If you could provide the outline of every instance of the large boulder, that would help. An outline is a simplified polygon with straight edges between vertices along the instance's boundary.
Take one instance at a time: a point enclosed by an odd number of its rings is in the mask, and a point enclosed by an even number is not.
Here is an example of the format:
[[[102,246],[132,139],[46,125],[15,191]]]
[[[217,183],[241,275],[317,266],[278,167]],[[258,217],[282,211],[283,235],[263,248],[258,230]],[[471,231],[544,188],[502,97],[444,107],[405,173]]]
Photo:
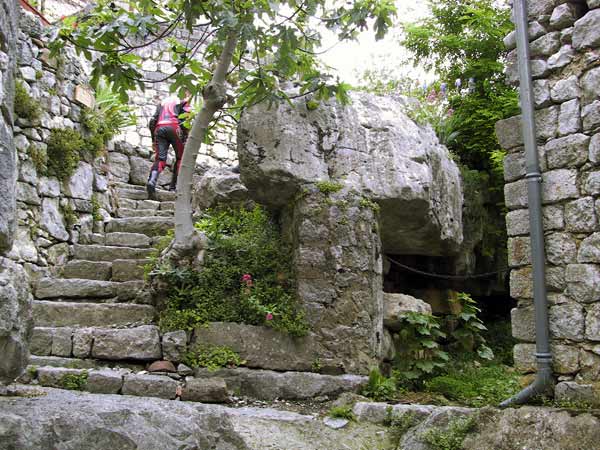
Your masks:
[[[407,313],[412,312],[431,315],[432,309],[430,305],[424,301],[406,294],[383,293],[383,305],[384,309],[383,320],[384,326],[389,329],[395,331],[399,331],[403,325],[403,319]]]
[[[240,180],[240,174],[233,171],[227,168],[210,168],[202,177],[199,182],[194,187],[192,202],[193,210],[197,212],[220,205],[229,204],[242,204],[249,201],[249,196],[246,188]]]
[[[31,296],[28,276],[23,267],[8,259],[0,257],[0,356],[0,384],[9,383],[22,374],[27,365],[29,356],[28,350],[33,324],[31,309]]]
[[[12,245],[17,224],[16,203],[17,159],[12,130],[14,118],[13,108],[14,100],[14,74],[17,57],[15,37],[17,33],[18,3],[12,0],[0,0],[0,9],[3,13],[0,17],[0,72],[0,165],[1,169],[0,174],[0,255],[9,251]]]
[[[459,169],[451,158],[447,149],[441,145],[430,127],[419,126],[405,114],[404,100],[361,93],[352,93],[352,105],[344,106],[332,101],[324,102],[317,109],[307,108],[305,100],[296,100],[291,104],[284,102],[274,105],[262,103],[247,110],[241,118],[238,129],[238,149],[242,181],[253,198],[262,203],[281,208],[291,202],[307,185],[322,182],[340,183],[346,190],[355,190],[367,199],[379,203],[382,245],[385,252],[402,254],[444,255],[457,252],[462,241],[462,209],[463,199]]]

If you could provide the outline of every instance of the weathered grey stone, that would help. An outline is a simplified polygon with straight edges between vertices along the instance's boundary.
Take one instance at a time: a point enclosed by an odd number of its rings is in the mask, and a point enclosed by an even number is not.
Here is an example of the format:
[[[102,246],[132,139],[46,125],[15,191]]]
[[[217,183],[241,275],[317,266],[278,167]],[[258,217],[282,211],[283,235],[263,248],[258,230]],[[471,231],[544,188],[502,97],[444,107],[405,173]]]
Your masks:
[[[92,280],[101,280],[105,281],[111,279],[111,262],[77,260],[71,260],[62,269],[62,276],[65,278],[74,278],[79,279],[84,278]]]
[[[600,162],[600,132],[591,137],[589,147],[589,160],[596,165]]]
[[[42,177],[39,179],[38,188],[39,194],[45,197],[56,197],[60,196],[61,192],[60,184],[57,178],[51,177]]]
[[[561,43],[563,44],[567,44],[572,45],[572,41],[573,27],[569,27],[562,30],[561,31]]]
[[[598,346],[590,347],[591,352],[583,349],[580,350],[580,364],[581,368],[575,379],[579,383],[587,383],[592,382],[596,383],[600,378],[600,356],[598,356],[599,351]]]
[[[68,328],[60,327],[55,329],[53,334],[52,343],[51,354],[55,356],[62,356],[66,357],[71,356],[72,348],[72,337],[73,333],[72,329]]]
[[[91,353],[91,349],[93,341],[93,328],[82,329],[81,328],[74,330],[72,341],[73,345],[72,348],[73,356],[77,358],[88,358]]]
[[[137,201],[135,205],[130,208],[135,208],[143,210],[157,210],[161,207],[161,202],[152,200],[140,200],[142,201]],[[127,206],[121,205],[123,208],[127,208]],[[124,199],[122,200],[126,200],[128,199]]]
[[[558,80],[554,85],[551,90],[551,97],[553,101],[560,102],[565,102],[565,101],[578,98],[581,94],[581,89],[580,89],[577,76],[573,75],[568,78]]]
[[[123,395],[130,395],[148,397],[155,397],[169,399],[175,399],[178,383],[174,380],[165,376],[134,374],[128,374],[130,375],[125,375],[122,390]]]
[[[577,198],[579,195],[576,182],[577,178],[577,171],[568,169],[558,169],[547,172],[543,174],[542,193],[543,203],[551,203],[571,198]]]
[[[222,369],[212,372],[206,369],[198,369],[195,376],[199,379],[209,379],[215,377],[225,380],[228,390],[244,396],[268,401],[276,399],[297,400],[303,400],[321,397],[335,398],[343,392],[358,392],[368,381],[367,377],[352,375],[342,375],[336,376],[305,372],[277,372],[265,370],[252,370],[244,368],[237,368],[233,369]]]
[[[553,356],[553,369],[555,373],[562,374],[571,374],[576,372],[580,369],[579,362],[579,351],[577,347],[566,345],[553,344],[551,347],[551,351]]]
[[[533,298],[532,273],[531,267],[523,267],[525,268],[511,270],[510,275],[510,297],[521,299],[526,298]]]
[[[72,376],[81,376],[83,382],[88,371],[82,369],[55,367],[39,367],[37,370],[37,377],[38,381],[41,386],[52,387],[66,389],[65,385]]]
[[[585,197],[580,199],[570,202],[565,205],[565,212],[566,230],[574,232],[591,232],[595,230],[597,225],[597,220],[594,208],[594,199],[591,197]],[[579,261],[583,263],[588,261]]]
[[[32,354],[40,356],[48,356],[52,354],[52,341],[54,333],[55,328],[41,327],[34,327],[31,337],[30,345],[29,349]]]
[[[129,160],[130,164],[130,168],[129,179],[130,183],[137,185],[145,185],[148,179],[148,178],[152,164],[152,162],[147,159],[142,158],[135,156],[130,156]]]
[[[130,233],[116,232],[114,233],[107,233],[105,238],[105,242],[107,246],[114,246],[137,247],[147,247],[151,244],[151,239],[147,235],[139,233]]]
[[[123,380],[124,372],[122,371],[110,370],[91,370],[88,374],[85,390],[92,393],[105,394],[118,394],[123,385]]]
[[[579,403],[587,404],[596,406],[600,405],[600,394],[595,386],[591,384],[579,384],[576,382],[567,381],[558,383],[555,388],[555,397],[557,401]]]
[[[577,259],[577,262],[582,263],[600,263],[600,231],[592,234],[586,238],[581,242],[579,251]]]
[[[550,20],[550,27],[553,29],[560,29],[564,28],[569,27],[574,24],[576,18],[574,5],[567,3],[557,6],[552,13]]]
[[[549,141],[545,147],[545,152],[547,160],[548,169],[554,169],[566,167],[574,167],[582,165],[587,161],[588,153],[588,146],[590,138],[583,134],[574,134],[567,136]],[[577,102],[577,100],[573,100],[562,104],[563,106],[569,104],[574,101]]]
[[[112,280],[120,282],[139,280],[144,280],[144,266],[149,262],[146,260],[124,259],[117,259],[112,262]]]
[[[584,313],[582,305],[574,302],[552,306],[549,311],[549,325],[551,337],[558,339],[570,339],[576,341],[582,341],[584,337]]]
[[[585,325],[585,335],[586,339],[593,341],[600,341],[600,304],[597,303],[590,306],[587,310]]]
[[[505,149],[510,149],[523,146],[523,141],[521,123],[521,116],[518,115],[496,122],[495,126],[496,136],[497,136],[501,147]]]
[[[61,241],[65,241],[69,239],[69,235],[65,227],[62,216],[59,211],[58,200],[56,199],[46,197],[42,201],[40,226],[44,229],[54,238]]]
[[[77,168],[73,174],[65,184],[65,194],[71,197],[88,200],[91,200],[93,192],[93,187],[94,173],[91,165],[85,162],[80,162]]]
[[[187,333],[182,330],[178,330],[180,331],[168,332],[162,335],[162,346],[163,358],[169,361],[176,362],[180,362],[182,359],[187,349]]]
[[[574,237],[568,233],[552,233],[545,237],[546,260],[553,265],[563,265],[577,262],[577,245]]]
[[[104,175],[101,175],[95,172],[94,177],[94,182],[93,187],[95,191],[102,192],[106,192],[108,189],[108,177]]]
[[[591,10],[581,18],[575,22],[573,36],[573,46],[577,49],[581,49],[587,47],[596,47],[600,45],[600,10]]]
[[[590,9],[599,8],[600,6],[600,0],[587,0],[587,4]]]
[[[161,359],[162,355],[159,336],[158,327],[154,326],[147,325],[128,329],[103,329],[94,331],[94,340],[91,355],[96,358],[114,360],[126,359],[141,360],[152,360]],[[127,378],[122,393],[126,393]]]
[[[240,120],[238,134],[238,152],[240,161],[241,179],[254,200],[277,207],[284,207],[305,185],[325,181],[341,183],[346,190],[355,189],[380,205],[380,219],[383,247],[392,253],[440,254],[457,250],[461,242],[462,206],[461,184],[459,171],[444,147],[440,145],[432,130],[418,126],[406,116],[403,102],[397,99],[356,93],[352,95],[352,107],[345,107],[333,101],[327,102],[314,111],[307,110],[304,101],[295,101],[292,105],[282,102],[269,109],[265,103],[249,109]]]
[[[505,205],[510,209],[514,209],[523,208],[527,207],[528,203],[527,192],[527,184],[526,180],[521,180],[511,183],[505,184],[504,189]]]
[[[41,202],[40,198],[37,192],[36,188],[26,183],[17,182],[16,193],[16,199],[24,203],[31,205],[40,206]]]
[[[204,173],[198,184],[194,188],[192,201],[193,211],[199,211],[214,207],[220,204],[243,203],[249,201],[248,191],[241,181],[239,173],[235,173],[228,169],[217,168],[213,168]]]
[[[251,367],[275,370],[287,370],[310,371],[318,355],[319,347],[312,334],[301,338],[294,338],[269,328],[241,324],[213,322],[207,327],[200,327],[195,330],[191,344],[227,346],[240,355],[246,366]]]
[[[103,304],[75,302],[33,301],[33,308],[36,326],[79,326],[83,327],[106,326],[124,326],[135,324],[152,323],[155,312],[153,307],[147,305],[125,304]]]
[[[172,218],[162,217],[145,217],[137,218],[129,218],[115,219],[106,224],[106,233],[119,232],[143,233],[149,236],[164,235],[174,226],[174,222]]]
[[[506,182],[514,181],[521,178],[525,175],[525,159],[523,154],[521,152],[517,153],[510,153],[505,156],[503,161],[504,171],[504,177]]]
[[[596,67],[588,71],[581,77],[582,99],[585,105],[597,99],[600,94],[600,89],[599,85],[600,81],[600,67]]]
[[[533,307],[528,307],[526,308],[513,308],[511,311],[511,316],[512,336],[520,341],[531,342],[535,342],[535,328],[534,311]]]
[[[559,107],[554,106],[535,111],[535,120],[537,135],[537,139],[549,139],[554,137],[557,135],[558,125]]]
[[[567,135],[581,131],[580,103],[578,99],[573,99],[563,103],[560,108],[559,121],[558,133],[561,137]]]
[[[10,383],[22,373],[27,365],[29,354],[28,348],[33,326],[31,311],[31,295],[29,289],[29,279],[24,269],[19,265],[5,258],[0,257],[0,355],[0,384]]]
[[[220,378],[199,378],[187,377],[186,380],[185,385],[182,389],[181,400],[186,401],[209,403],[226,403],[230,401],[230,397],[228,391],[228,387],[224,379]]]
[[[535,372],[537,367],[535,358],[534,354],[536,350],[535,344],[530,344],[518,343],[513,348],[513,353],[514,365],[516,370],[522,373],[528,373]]]
[[[560,32],[550,32],[542,36],[530,43],[531,57],[545,56],[549,56],[556,52],[560,47]]]
[[[539,108],[547,106],[552,103],[551,102],[549,83],[548,80],[535,80],[533,83],[533,90],[535,107]]]
[[[130,168],[129,157],[121,153],[109,152],[108,155],[108,160],[109,172],[113,180],[119,181],[128,182],[130,173]]]
[[[590,195],[596,195],[600,194],[600,171],[593,171],[595,172],[584,173],[582,179],[583,177],[582,184],[582,189],[583,193]]]
[[[19,226],[17,229],[16,239],[14,241],[12,250],[8,255],[13,259],[20,259],[28,262],[37,263],[38,261],[38,251],[31,237],[31,230],[28,228]],[[13,257],[14,254],[16,258]]]
[[[112,261],[118,259],[143,259],[152,255],[154,250],[152,249],[137,248],[95,245],[79,245],[77,244],[73,246],[73,258],[78,259],[94,261]]]
[[[531,250],[530,249],[530,237],[514,237],[508,239],[508,262],[510,267],[516,267],[531,264],[530,257]]]
[[[116,283],[105,281],[81,279],[63,279],[43,278],[37,282],[35,289],[35,295],[38,299],[61,298],[81,298],[90,297],[94,298],[113,297],[117,295],[120,285]]]
[[[590,104],[583,107],[581,114],[583,121],[583,131],[593,131],[600,127],[600,100],[596,100]]]
[[[384,309],[383,320],[384,326],[391,330],[398,331],[401,329],[404,323],[403,318],[409,312],[416,312],[429,315],[432,313],[432,309],[430,305],[424,301],[406,294],[383,293],[383,305]]]
[[[594,302],[600,300],[600,267],[592,264],[569,264],[566,269],[565,275],[565,279],[567,283],[567,294],[576,301],[585,303]]]
[[[547,68],[551,70],[561,68],[566,66],[572,62],[576,54],[574,49],[569,43],[560,47],[559,51],[548,58],[547,64]]]

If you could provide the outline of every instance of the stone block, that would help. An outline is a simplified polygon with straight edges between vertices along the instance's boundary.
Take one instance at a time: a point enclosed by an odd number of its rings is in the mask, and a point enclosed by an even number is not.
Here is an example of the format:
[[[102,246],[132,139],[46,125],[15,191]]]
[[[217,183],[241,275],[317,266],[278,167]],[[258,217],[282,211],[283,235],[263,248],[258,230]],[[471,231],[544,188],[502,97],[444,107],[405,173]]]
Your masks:
[[[582,384],[572,381],[564,381],[558,383],[555,387],[555,399],[560,402],[566,402],[584,404],[595,406],[600,406],[600,393],[595,385],[591,384]]]
[[[573,46],[577,49],[582,49],[588,47],[596,47],[600,46],[600,10],[591,10],[581,18],[575,22],[573,34]]]
[[[553,233],[545,236],[545,242],[546,258],[548,262],[554,265],[564,265],[577,262],[577,246],[575,238],[570,233]]]
[[[38,383],[42,386],[66,389],[66,382],[69,378],[77,376],[83,383],[82,389],[85,385],[85,377],[88,372],[84,369],[77,369],[57,367],[39,367],[37,370],[37,377]]]
[[[111,262],[97,261],[73,260],[67,263],[62,269],[62,276],[65,278],[84,278],[92,280],[101,280],[105,281],[111,278]]]
[[[513,308],[511,311],[511,316],[512,336],[520,341],[531,342],[535,342],[535,329],[534,308],[532,307],[521,308]]]
[[[504,175],[505,181],[509,182],[517,180],[525,175],[526,171],[525,166],[525,160],[524,156],[522,152],[516,153],[510,153],[505,156],[503,161],[504,171]]]
[[[569,27],[574,24],[576,17],[576,13],[574,5],[567,3],[559,5],[554,9],[550,18],[549,24],[552,29],[560,29],[564,28]]]
[[[600,356],[598,356],[600,349],[598,346],[585,346],[592,351],[587,351],[584,349],[580,349],[580,364],[581,368],[575,379],[579,383],[597,382],[600,381]]]
[[[546,108],[535,111],[535,121],[537,133],[537,138],[541,140],[545,140],[553,138],[557,135],[558,127],[559,107],[555,106]]]
[[[583,121],[583,128],[584,132],[596,131],[600,125],[600,101],[598,100],[588,105],[584,106],[582,110],[581,114]]]
[[[402,327],[403,323],[403,317],[409,312],[416,312],[430,315],[432,312],[432,308],[429,304],[422,300],[405,294],[401,294],[383,293],[383,309],[384,307],[383,322],[385,327],[398,332]]]
[[[589,147],[589,160],[596,166],[600,161],[600,132],[591,137]]]
[[[516,209],[523,208],[527,207],[528,203],[527,190],[527,185],[526,180],[521,180],[511,183],[505,184],[504,189],[505,205],[510,209]]]
[[[35,327],[33,330],[30,343],[30,352],[35,355],[40,356],[50,356],[52,353],[52,341],[54,333],[55,328],[43,327]]]
[[[575,373],[580,369],[579,360],[579,350],[577,347],[568,345],[552,344],[551,348],[553,363],[553,369],[555,373],[566,375]]]
[[[502,148],[506,149],[510,149],[523,146],[523,141],[521,125],[521,115],[517,116],[514,116],[510,118],[498,121],[495,126],[496,135]]]
[[[122,371],[110,370],[93,370],[89,372],[86,385],[86,391],[99,394],[119,394],[123,384],[123,380],[124,372]]]
[[[586,238],[581,242],[577,260],[577,262],[582,263],[600,263],[600,231],[592,234]]]
[[[571,198],[576,198],[580,195],[576,184],[577,178],[577,171],[572,169],[558,169],[547,172],[543,174],[542,193],[542,198],[544,203],[552,203]]]
[[[564,136],[580,132],[582,126],[580,110],[580,103],[578,99],[573,99],[563,103],[560,107],[558,133],[560,136]]]
[[[558,292],[563,292],[566,288],[567,284],[565,278],[565,268],[561,266],[557,267],[547,266],[546,269],[546,284],[549,291]]]
[[[510,296],[517,299],[533,298],[532,271],[531,267],[522,267],[524,268],[511,270],[510,275]]]
[[[118,259],[113,261],[112,266],[112,280],[120,282],[127,281],[144,280],[144,266],[149,262],[146,260],[124,259]]]
[[[182,361],[184,355],[187,350],[187,333],[182,330],[171,332],[165,333],[162,337],[162,350],[164,359],[173,362],[178,362]]]
[[[569,339],[575,341],[582,341],[584,338],[584,313],[583,306],[578,303],[569,303],[552,306],[549,311],[549,326],[552,339]]]
[[[530,246],[530,237],[515,237],[508,239],[508,262],[510,267],[516,267],[531,264],[531,260],[530,255],[531,251]]]
[[[547,63],[547,68],[550,70],[558,69],[566,66],[572,62],[576,54],[573,48],[570,44],[566,44],[560,47],[559,51],[549,57]]]
[[[577,76],[573,75],[568,78],[558,80],[551,89],[551,97],[553,101],[561,103],[569,100],[579,98],[582,92],[579,84]]]
[[[53,335],[52,342],[52,347],[51,354],[54,356],[60,356],[67,357],[71,356],[72,348],[72,338],[73,330],[70,328],[56,328]]]
[[[585,325],[585,335],[586,339],[593,341],[600,341],[600,304],[596,303],[587,308],[587,311]]]
[[[531,57],[535,58],[541,56],[549,56],[559,50],[560,46],[560,32],[551,32],[546,34],[531,42],[530,45]]]
[[[531,373],[537,371],[536,360],[534,354],[536,350],[535,344],[526,344],[520,343],[515,345],[513,349],[513,353],[514,365],[516,370],[522,373]]]
[[[588,303],[600,300],[600,266],[592,264],[569,264],[566,269],[565,278],[567,285],[566,293],[577,302]]]
[[[95,98],[93,92],[88,87],[81,85],[76,85],[74,92],[74,96],[72,100],[82,106],[88,107],[89,108],[93,108],[95,104]]]
[[[161,376],[140,374],[128,374],[130,375],[125,375],[122,390],[122,395],[130,395],[146,397],[155,397],[169,399],[173,399],[176,397],[178,384],[175,380],[165,376]]]
[[[581,78],[580,82],[581,86],[582,98],[583,104],[585,105],[592,102],[597,99],[600,95],[600,67],[595,67],[586,72]]]
[[[123,303],[91,303],[56,301],[34,301],[32,305],[36,320],[36,326],[47,326],[94,327],[125,326],[142,323],[150,323],[154,320],[155,311],[152,306]]]
[[[535,80],[533,83],[533,90],[535,106],[536,108],[540,108],[548,106],[551,102],[550,89],[548,80]]]
[[[582,177],[582,186],[581,188],[583,192],[588,195],[600,195],[600,171],[592,171],[594,172],[584,173]]]
[[[35,187],[34,187],[27,183],[17,182],[16,191],[16,200],[25,203],[29,205],[37,206],[41,205],[41,200]]]
[[[147,325],[134,328],[126,329],[103,329],[94,331],[94,340],[92,350],[92,357],[100,359],[119,360],[127,359],[138,360],[155,360],[162,358],[158,328],[159,327]]]
[[[109,173],[111,174],[111,178],[116,181],[127,182],[129,181],[130,167],[129,157],[121,153],[113,152],[108,152],[108,159]]]
[[[45,230],[54,238],[60,241],[67,241],[69,238],[69,234],[65,228],[62,216],[59,210],[58,200],[53,198],[47,198],[47,197],[42,200],[42,211],[40,225]]]
[[[91,164],[81,161],[72,176],[64,184],[64,191],[67,196],[80,199],[91,200],[93,192],[93,186],[94,174]]]
[[[573,232],[591,232],[595,230],[597,226],[597,220],[594,205],[594,199],[591,197],[585,197],[571,202],[570,202],[565,205],[565,212],[566,230]],[[579,261],[583,263],[588,261]]]
[[[111,246],[93,245],[81,245],[75,244],[72,249],[73,257],[75,259],[94,261],[113,261],[117,259],[144,259],[152,255],[155,250],[151,249]],[[115,219],[107,224],[107,229],[110,224],[119,219]],[[107,231],[112,231],[112,229]]]
[[[147,159],[142,158],[135,156],[130,156],[130,164],[131,168],[130,175],[130,183],[137,185],[145,185],[148,179],[148,178],[152,164],[152,162]]]
[[[106,246],[138,247],[147,247],[151,244],[151,239],[144,234],[138,233],[128,233],[117,232],[113,233],[107,233],[105,239]]]
[[[228,403],[230,399],[226,383],[222,378],[199,378],[187,377],[185,385],[182,389],[181,400],[206,403]]]
[[[93,340],[94,335],[93,334],[94,328],[78,328],[73,330],[73,349],[72,347],[73,356],[77,358],[86,358],[90,357]]]

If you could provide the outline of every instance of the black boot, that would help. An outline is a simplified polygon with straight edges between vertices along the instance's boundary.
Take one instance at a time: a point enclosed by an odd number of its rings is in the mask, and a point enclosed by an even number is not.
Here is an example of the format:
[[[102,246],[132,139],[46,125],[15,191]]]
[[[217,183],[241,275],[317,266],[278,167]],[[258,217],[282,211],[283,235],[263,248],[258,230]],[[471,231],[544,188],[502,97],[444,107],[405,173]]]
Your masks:
[[[169,191],[176,191],[178,175],[178,173],[174,172],[170,183]]]
[[[152,170],[150,173],[146,187],[148,195],[149,200],[156,200],[156,187],[158,176],[159,174],[157,170]]]

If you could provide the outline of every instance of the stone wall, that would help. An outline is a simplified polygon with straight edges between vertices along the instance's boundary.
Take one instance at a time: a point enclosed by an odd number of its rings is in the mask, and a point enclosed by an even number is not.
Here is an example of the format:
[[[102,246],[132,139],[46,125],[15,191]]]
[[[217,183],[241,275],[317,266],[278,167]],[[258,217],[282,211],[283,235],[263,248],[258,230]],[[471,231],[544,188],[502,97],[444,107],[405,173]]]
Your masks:
[[[600,45],[600,3],[596,0],[581,1],[531,0],[529,4],[529,28],[535,101],[535,115],[540,161],[543,174],[543,203],[548,297],[554,372],[560,382],[556,391],[563,395],[572,380],[582,384],[577,389],[586,389],[583,384],[600,381],[600,203]],[[510,276],[510,293],[519,303],[512,313],[513,336],[520,341],[514,348],[515,363],[518,369],[527,372],[535,371],[535,335],[527,197],[523,143],[519,116],[498,122],[496,131],[501,145],[509,152],[504,160],[505,176],[505,201],[508,208],[507,221],[509,262],[512,268]],[[515,49],[509,55],[508,79],[515,83],[518,79]],[[515,48],[514,32],[504,40],[508,47]]]
[[[21,266],[1,255],[11,250],[16,228],[16,195],[17,161],[15,145],[13,138],[14,117],[13,113],[14,93],[14,77],[17,48],[15,39],[18,23],[18,4],[16,0],[0,0],[0,7],[0,166],[1,170],[0,175],[0,356],[0,384],[11,382],[24,371],[29,358],[28,345],[31,334],[32,323],[31,316],[31,296],[28,277]]]

